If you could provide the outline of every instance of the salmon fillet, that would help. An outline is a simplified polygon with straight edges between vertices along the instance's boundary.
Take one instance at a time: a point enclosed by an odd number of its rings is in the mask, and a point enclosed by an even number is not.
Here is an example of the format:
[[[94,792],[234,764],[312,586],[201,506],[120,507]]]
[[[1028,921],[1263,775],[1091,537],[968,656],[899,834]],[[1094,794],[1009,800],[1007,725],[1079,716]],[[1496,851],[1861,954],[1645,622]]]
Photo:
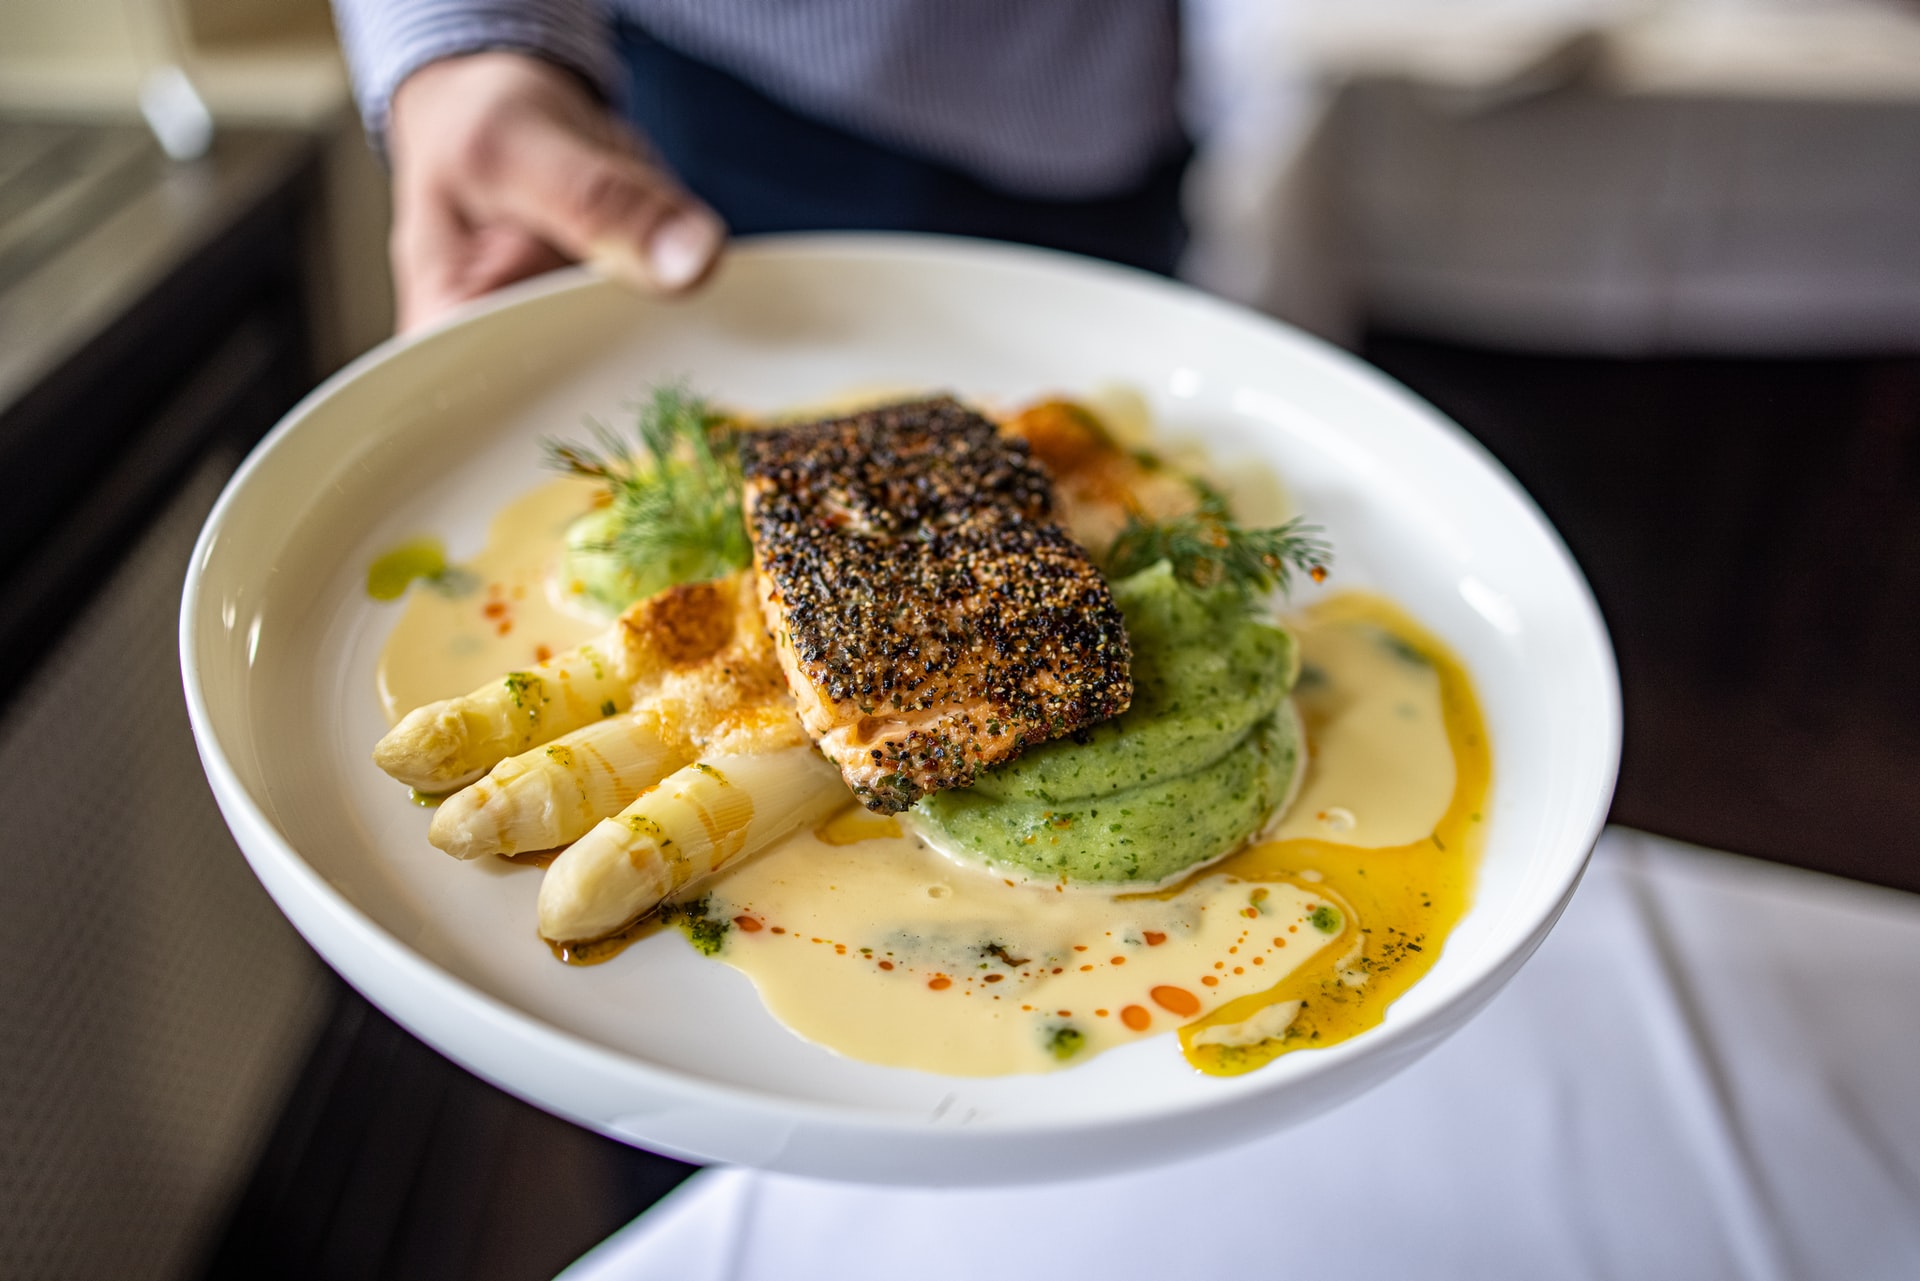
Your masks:
[[[1021,441],[1002,437],[988,420],[948,398],[888,406],[841,418],[745,433],[740,439],[747,518],[765,617],[804,725],[870,810],[903,811],[923,793],[970,785],[979,770],[1124,711],[1130,703],[1129,651],[1123,620],[1104,581],[1081,549],[1053,522],[1048,481]]]

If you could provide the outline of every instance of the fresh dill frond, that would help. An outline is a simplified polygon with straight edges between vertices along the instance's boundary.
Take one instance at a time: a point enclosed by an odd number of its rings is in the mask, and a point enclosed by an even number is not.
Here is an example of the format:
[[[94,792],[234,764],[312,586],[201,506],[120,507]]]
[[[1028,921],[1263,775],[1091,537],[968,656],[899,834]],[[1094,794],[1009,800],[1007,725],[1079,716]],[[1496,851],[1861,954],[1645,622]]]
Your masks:
[[[608,491],[608,507],[595,538],[583,549],[610,556],[643,595],[680,583],[710,580],[750,564],[751,552],[742,514],[740,470],[730,423],[704,400],[678,384],[655,388],[648,399],[635,406],[635,441],[629,442],[598,422],[590,422],[595,443],[584,445],[552,439],[545,442],[549,465],[564,472],[601,481]]]
[[[1233,519],[1224,497],[1211,487],[1197,484],[1201,499],[1199,508],[1189,515],[1166,520],[1150,520],[1132,515],[1105,555],[1104,568],[1111,577],[1124,577],[1166,560],[1177,578],[1198,589],[1224,588],[1249,599],[1275,591],[1290,592],[1296,571],[1321,582],[1332,559],[1332,547],[1321,537],[1322,529],[1297,517],[1273,528],[1247,529]]]

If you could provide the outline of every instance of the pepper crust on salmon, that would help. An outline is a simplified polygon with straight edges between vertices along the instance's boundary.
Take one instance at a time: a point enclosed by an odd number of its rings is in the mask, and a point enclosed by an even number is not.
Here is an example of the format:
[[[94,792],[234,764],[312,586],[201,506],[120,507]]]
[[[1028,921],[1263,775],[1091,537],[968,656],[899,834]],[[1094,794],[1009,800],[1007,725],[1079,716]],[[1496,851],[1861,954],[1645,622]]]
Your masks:
[[[927,792],[970,785],[980,770],[1125,711],[1131,701],[1130,654],[1123,619],[1101,574],[1054,520],[1048,480],[1021,441],[1001,435],[990,421],[950,398],[887,406],[824,421],[743,433],[740,439],[746,515],[764,611],[804,725],[870,810],[898,813]]]

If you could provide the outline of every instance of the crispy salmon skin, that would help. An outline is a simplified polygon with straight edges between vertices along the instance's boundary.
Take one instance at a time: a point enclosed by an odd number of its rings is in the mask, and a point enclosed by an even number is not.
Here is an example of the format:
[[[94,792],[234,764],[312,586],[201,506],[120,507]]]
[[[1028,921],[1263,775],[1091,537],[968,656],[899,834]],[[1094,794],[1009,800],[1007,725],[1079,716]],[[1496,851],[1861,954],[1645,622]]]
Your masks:
[[[1023,749],[1118,715],[1131,701],[1128,643],[1121,616],[1100,573],[1052,519],[1049,483],[1021,441],[1000,436],[992,423],[950,398],[889,405],[841,418],[745,433],[741,438],[747,520],[766,618],[805,726],[870,810],[903,811],[925,792],[968,786],[979,770],[1018,755]]]

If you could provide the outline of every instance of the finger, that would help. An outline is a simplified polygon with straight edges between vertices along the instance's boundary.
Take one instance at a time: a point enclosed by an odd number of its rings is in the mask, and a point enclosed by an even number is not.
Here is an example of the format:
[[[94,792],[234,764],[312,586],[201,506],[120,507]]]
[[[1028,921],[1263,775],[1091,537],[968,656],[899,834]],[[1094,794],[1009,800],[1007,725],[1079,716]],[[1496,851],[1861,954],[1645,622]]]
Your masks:
[[[566,258],[523,229],[502,225],[474,227],[450,198],[428,194],[397,212],[391,250],[395,288],[397,332],[407,333],[430,324],[456,306],[502,286],[563,265]]]
[[[563,252],[594,263],[645,288],[674,293],[694,286],[710,272],[725,245],[725,228],[717,216],[661,170],[645,162],[617,141],[588,137],[568,123],[543,116],[521,121],[501,142],[499,181],[492,186],[502,219],[520,223]]]
[[[469,296],[476,296],[529,277],[566,265],[568,258],[523,229],[503,225],[479,228],[474,231],[466,275],[462,283]]]
[[[467,229],[450,202],[423,195],[398,199],[389,244],[396,305],[396,329],[403,334],[422,327],[465,298],[458,287]]]

